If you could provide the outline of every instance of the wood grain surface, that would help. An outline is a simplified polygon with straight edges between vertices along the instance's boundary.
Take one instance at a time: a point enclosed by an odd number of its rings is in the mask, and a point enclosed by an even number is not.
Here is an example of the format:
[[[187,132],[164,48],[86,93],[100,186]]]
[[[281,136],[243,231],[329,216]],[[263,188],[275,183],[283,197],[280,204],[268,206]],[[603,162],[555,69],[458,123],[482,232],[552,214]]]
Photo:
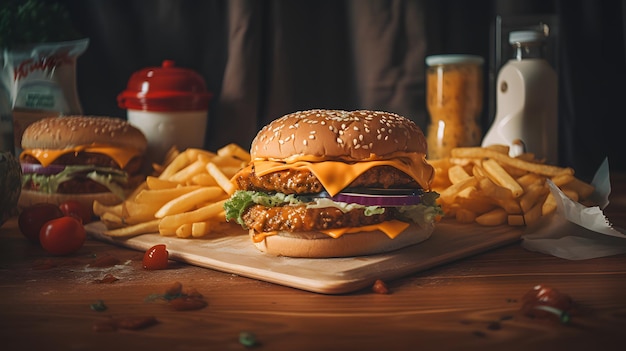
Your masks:
[[[79,252],[69,257],[51,257],[22,238],[13,219],[0,228],[0,337],[2,350],[244,350],[238,335],[244,331],[256,334],[257,345],[252,349],[267,350],[466,350],[471,349],[506,350],[623,350],[626,343],[626,254],[581,261],[569,261],[523,249],[518,242],[457,261],[388,281],[389,294],[376,294],[368,287],[346,294],[330,295],[320,294],[173,261],[166,271],[146,271],[141,266],[142,253],[91,239]],[[571,296],[574,301],[571,324],[562,324],[550,319],[529,318],[520,312],[522,296],[536,284],[547,284]],[[196,289],[209,305],[199,310],[177,311],[153,295],[162,294],[175,282],[180,282],[184,289]],[[626,227],[626,174],[614,174],[612,180],[611,205],[604,211],[615,226]],[[112,318],[154,316],[159,323],[139,330],[93,331],[94,324]],[[115,266],[93,267],[105,257],[119,260]],[[98,313],[89,307],[101,300],[108,308]],[[108,273],[118,279],[110,283],[100,282]]]
[[[94,238],[144,252],[153,246],[159,244],[165,244],[172,259],[186,263],[318,293],[335,294],[347,293],[372,285],[377,279],[390,280],[470,256],[511,243],[519,241],[523,231],[520,227],[503,226],[487,227],[476,225],[461,224],[451,219],[440,222],[431,236],[421,243],[387,253],[375,255],[343,258],[313,259],[303,258],[279,257],[266,254],[256,249],[251,243],[248,233],[243,231],[219,237],[193,240],[161,236],[157,233],[147,234],[125,239],[113,238],[102,233],[107,229],[101,222],[87,224],[87,230]]]

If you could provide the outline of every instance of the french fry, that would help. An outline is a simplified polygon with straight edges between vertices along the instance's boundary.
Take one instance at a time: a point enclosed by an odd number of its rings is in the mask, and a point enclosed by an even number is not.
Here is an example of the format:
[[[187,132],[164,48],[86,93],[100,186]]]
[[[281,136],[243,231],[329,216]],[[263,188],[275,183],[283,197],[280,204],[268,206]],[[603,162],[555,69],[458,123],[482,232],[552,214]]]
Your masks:
[[[209,161],[222,168],[225,167],[231,167],[239,169],[246,165],[248,163],[228,155],[218,155],[214,157]]]
[[[204,221],[202,222],[196,222],[192,223],[191,234],[192,237],[196,238],[203,237],[209,234],[213,226],[212,224],[215,222],[209,221]]]
[[[472,167],[472,175],[476,177],[479,181],[480,180],[487,177],[487,174],[481,166],[482,165],[476,164],[475,163]]]
[[[191,178],[191,182],[189,182],[193,185],[208,186],[218,186],[218,184],[216,180],[210,174],[206,173],[202,173],[195,175]]]
[[[461,181],[470,177],[470,176],[461,165],[454,165],[448,169],[448,177],[452,183],[453,184],[457,183]]]
[[[513,177],[502,168],[499,163],[492,159],[487,159],[482,162],[483,169],[487,172],[490,177],[493,180],[499,185],[510,190],[514,198],[520,197],[524,192],[523,188],[517,183]]]
[[[192,223],[182,223],[175,231],[176,236],[180,238],[187,238],[191,237],[192,233]]]
[[[594,186],[590,184],[584,182],[579,179],[574,177],[569,183],[563,185],[562,188],[563,191],[570,190],[575,192],[578,194],[578,198],[585,199],[589,197],[595,190]]]
[[[525,226],[524,215],[518,215],[520,214],[513,215],[509,214],[511,215],[508,215],[507,220],[508,225],[513,226]]]
[[[550,191],[547,196],[542,205],[542,215],[545,216],[554,213],[557,207],[556,200],[551,192]]]
[[[106,213],[110,213],[116,215],[120,217],[122,216],[122,203],[121,203],[114,205],[106,205],[97,200],[95,200],[92,207],[94,215],[99,216],[99,217]]]
[[[190,164],[191,163],[187,154],[188,153],[180,153],[169,163],[158,177],[161,179],[168,179],[174,174]]]
[[[574,176],[571,174],[563,174],[552,177],[551,178],[552,181],[556,186],[561,187],[564,185],[569,183],[574,180]]]
[[[494,144],[486,146],[486,148],[505,155],[509,155],[510,148],[508,145],[498,144]]]
[[[158,228],[176,228],[185,223],[201,222],[217,216],[223,211],[223,205],[227,200],[222,200],[188,212],[166,216],[162,218]]]
[[[506,211],[500,208],[495,209],[480,215],[476,217],[476,223],[486,226],[496,226],[501,225],[507,223],[508,215]]]
[[[463,147],[459,148],[451,149],[451,157],[464,158],[478,158],[482,159],[486,158],[490,158],[495,160],[502,164],[506,164],[524,170],[547,176],[554,176],[562,174],[573,174],[573,170],[570,168],[563,168],[555,166],[532,162],[527,161],[517,158],[512,158],[496,151],[485,148],[477,147]]]
[[[221,167],[220,169],[225,176],[229,179],[231,179],[236,173],[240,171],[242,167],[224,166],[225,167]]]
[[[148,189],[154,190],[163,189],[169,189],[177,187],[179,184],[175,182],[168,180],[167,180],[152,176],[149,176],[146,178],[146,182]]]
[[[215,179],[218,184],[227,194],[232,195],[235,190],[235,186],[231,182],[229,178],[220,170],[218,166],[211,162],[206,165],[206,169],[211,176]]]
[[[188,159],[190,163],[202,158],[209,160],[216,156],[216,153],[211,152],[206,150],[195,148],[189,148],[184,151],[184,152]]]
[[[159,226],[158,229],[159,234],[162,236],[176,236],[176,230],[179,228],[166,228]]]
[[[526,152],[514,157],[520,160],[531,162],[535,161],[535,155],[532,153]]]
[[[501,186],[496,184],[489,178],[484,178],[479,181],[479,187],[484,194],[495,199],[513,199],[513,195],[510,189]]]
[[[124,220],[121,215],[118,215],[112,212],[106,212],[101,215],[100,214],[100,219],[107,227],[108,228],[119,228],[125,226],[126,224]]]
[[[462,180],[457,183],[453,184],[440,193],[440,199],[444,202],[450,203],[454,201],[455,197],[465,188],[476,185],[477,181],[474,176]]]
[[[455,203],[461,208],[470,210],[475,213],[482,213],[487,212],[493,209],[498,205],[498,202],[480,193],[465,197],[460,196],[455,199]],[[468,188],[470,189],[474,187]]]
[[[230,178],[249,163],[251,155],[236,144],[228,144],[216,153],[192,147],[181,152],[174,147],[169,150],[162,164],[153,164],[154,175],[148,176],[142,184],[136,188],[126,200],[116,206],[106,206],[95,201],[93,209],[107,227],[107,235],[121,237],[152,233],[183,238],[197,238],[205,236],[214,231],[233,229],[233,225],[226,222],[223,204],[236,187],[230,182]]]
[[[534,184],[539,184],[543,186],[545,185],[545,178],[541,176],[534,173],[527,173],[517,178],[516,179],[517,183],[521,185],[525,192],[528,188]]]
[[[175,198],[195,190],[199,188],[199,186],[180,186],[180,187],[168,189],[146,190],[141,191],[134,199],[135,202],[142,203],[158,203],[162,205]]]
[[[123,206],[124,210],[123,214],[126,224],[130,224],[130,225],[153,220],[155,219],[154,212],[160,208],[159,203],[153,202],[143,203],[132,201],[125,201]]]
[[[171,175],[168,179],[171,182],[179,183],[184,184],[190,179],[194,176],[201,173],[205,171],[206,163],[201,160],[198,160],[191,163],[185,167]]]
[[[526,226],[531,226],[535,224],[541,218],[542,214],[542,204],[543,203],[539,202],[529,210],[524,213],[524,221]]]
[[[136,236],[141,234],[156,233],[158,232],[158,224],[160,220],[156,219],[153,220],[119,228],[115,229],[109,230],[104,231],[104,234],[113,237],[129,237]]]
[[[237,144],[231,143],[219,149],[216,153],[220,156],[230,156],[238,159],[246,163],[250,162],[251,158],[250,154],[245,150],[238,145]]]
[[[154,213],[154,217],[161,218],[170,215],[182,213],[194,209],[199,204],[216,199],[223,194],[223,189],[216,187],[202,187],[188,193],[182,195],[171,200],[162,206]]]
[[[434,189],[440,193],[439,203],[447,216],[454,216],[457,222],[470,223],[472,216],[476,216],[473,222],[483,225],[494,225],[507,224],[513,226],[528,226],[536,224],[542,216],[546,216],[555,212],[557,204],[545,180],[549,179],[564,193],[574,201],[583,201],[594,192],[593,186],[575,177],[572,168],[547,165],[544,160],[537,159],[533,153],[524,152],[520,153],[503,145],[494,145],[486,147],[461,147],[453,149],[450,157],[437,160],[434,164],[436,173],[433,181],[438,187]],[[474,184],[467,184],[465,173],[475,179]],[[512,150],[519,154],[513,157],[509,155]]]
[[[519,202],[521,208],[524,213],[531,210],[539,200],[543,198],[547,193],[549,191],[547,187],[538,184],[534,184],[529,186],[528,190],[520,197]]]

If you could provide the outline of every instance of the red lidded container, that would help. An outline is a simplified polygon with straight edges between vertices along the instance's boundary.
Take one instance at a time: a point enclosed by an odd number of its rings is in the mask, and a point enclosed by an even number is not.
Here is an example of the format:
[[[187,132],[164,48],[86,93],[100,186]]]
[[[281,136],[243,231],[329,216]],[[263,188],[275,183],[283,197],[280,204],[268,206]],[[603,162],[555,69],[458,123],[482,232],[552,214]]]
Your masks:
[[[127,85],[127,89],[118,95],[117,99],[119,107],[132,110],[157,111],[189,111],[208,110],[209,104],[213,94],[207,90],[204,79],[197,73],[192,70],[175,66],[175,62],[171,60],[164,60],[161,67],[148,67],[133,73]]]

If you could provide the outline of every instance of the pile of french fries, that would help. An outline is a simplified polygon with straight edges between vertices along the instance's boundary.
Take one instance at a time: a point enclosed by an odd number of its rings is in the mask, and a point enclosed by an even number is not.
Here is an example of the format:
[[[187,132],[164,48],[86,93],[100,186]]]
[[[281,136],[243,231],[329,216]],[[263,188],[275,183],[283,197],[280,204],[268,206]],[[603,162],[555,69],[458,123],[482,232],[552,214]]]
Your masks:
[[[159,233],[166,236],[176,236],[182,238],[198,238],[206,236],[213,232],[222,232],[231,228],[232,224],[226,222],[223,208],[223,204],[235,190],[230,178],[250,162],[250,154],[236,144],[228,144],[215,153],[201,149],[191,148],[182,151],[172,148],[165,157],[163,164],[153,166],[156,174],[150,176],[124,201],[116,205],[105,205],[95,200],[93,206],[94,213],[108,227],[104,234],[114,237],[129,237],[147,233]]]
[[[440,195],[439,202],[447,217],[454,217],[460,223],[476,223],[487,226],[494,226],[506,224],[513,226],[529,226],[535,224],[541,217],[553,213],[556,209],[556,203],[545,180],[549,179],[574,201],[582,202],[594,192],[593,186],[575,177],[573,169],[546,164],[541,160],[536,159],[533,154],[527,153],[514,157],[509,157],[509,147],[504,145],[494,145],[486,147],[462,147],[453,149],[449,158],[428,161],[435,167],[435,176],[432,186]]]

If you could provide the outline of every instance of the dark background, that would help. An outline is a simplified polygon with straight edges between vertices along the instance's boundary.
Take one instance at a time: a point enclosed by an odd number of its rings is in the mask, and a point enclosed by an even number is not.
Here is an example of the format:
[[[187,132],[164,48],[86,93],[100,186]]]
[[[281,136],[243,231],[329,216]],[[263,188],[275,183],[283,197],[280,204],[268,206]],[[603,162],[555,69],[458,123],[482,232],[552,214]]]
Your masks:
[[[626,170],[626,158],[622,147],[626,69],[624,27],[626,0],[571,0],[525,1],[486,0],[342,1],[233,0],[229,1],[61,0],[69,9],[73,23],[90,40],[89,49],[78,59],[77,82],[84,113],[125,117],[125,111],[117,107],[116,96],[124,89],[131,74],[144,67],[159,66],[164,59],[174,59],[178,65],[196,70],[206,79],[208,87],[215,95],[211,105],[206,147],[213,150],[232,140],[247,148],[258,127],[283,114],[309,108],[372,108],[391,110],[411,117],[425,130],[427,118],[424,102],[424,57],[430,54],[451,53],[479,54],[485,58],[485,109],[481,121],[486,132],[494,113],[492,84],[499,68],[494,39],[495,17],[550,16],[558,25],[558,36],[553,43],[553,62],[559,75],[560,164],[575,167],[580,178],[589,179],[607,155],[612,170]],[[394,76],[382,68],[381,62],[402,68]],[[391,52],[382,48],[373,56],[371,47],[390,41]],[[403,30],[387,31],[399,22]],[[369,72],[383,72],[375,78],[368,77]],[[359,55],[369,44],[368,55]],[[409,66],[406,57],[415,61]],[[233,42],[244,43],[234,48]],[[377,78],[376,87],[369,88]],[[368,71],[367,64],[376,66]],[[403,83],[404,76],[412,78]]]

